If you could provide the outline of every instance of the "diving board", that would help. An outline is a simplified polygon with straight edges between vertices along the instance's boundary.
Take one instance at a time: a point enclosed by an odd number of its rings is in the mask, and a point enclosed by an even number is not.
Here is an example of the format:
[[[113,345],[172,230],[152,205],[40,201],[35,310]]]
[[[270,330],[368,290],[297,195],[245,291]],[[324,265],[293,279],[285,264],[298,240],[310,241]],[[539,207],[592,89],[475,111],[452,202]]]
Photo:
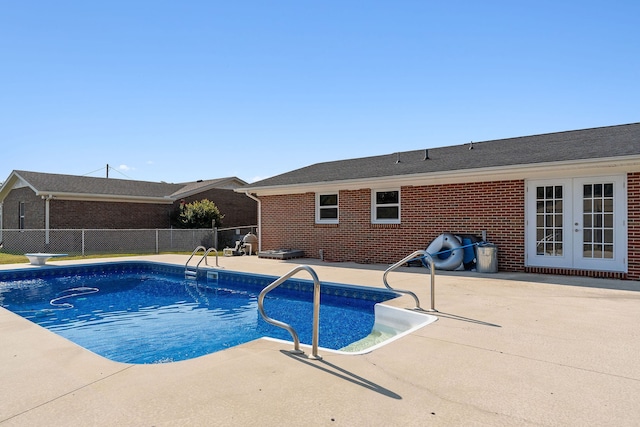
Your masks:
[[[52,258],[63,257],[69,256],[68,254],[64,254],[42,253],[28,253],[24,255],[29,259],[29,260],[32,265],[45,265],[48,260]]]

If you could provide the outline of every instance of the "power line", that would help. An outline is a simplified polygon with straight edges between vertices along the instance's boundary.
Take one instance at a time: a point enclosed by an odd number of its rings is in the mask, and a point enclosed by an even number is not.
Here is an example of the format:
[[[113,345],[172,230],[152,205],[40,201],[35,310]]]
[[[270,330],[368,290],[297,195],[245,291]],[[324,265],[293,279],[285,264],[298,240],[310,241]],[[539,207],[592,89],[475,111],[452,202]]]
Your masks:
[[[94,171],[81,175],[83,176],[87,176],[103,170],[105,169],[104,167],[99,169],[98,169]]]
[[[122,172],[118,169],[116,169],[109,167],[112,170],[114,170],[119,173],[123,176],[129,179],[133,179]]]
[[[131,179],[133,179],[122,172],[116,168],[111,167],[108,163],[106,166],[88,173],[81,175],[84,176],[88,176],[97,172],[98,172],[102,171],[106,169],[106,178],[109,178],[109,172],[110,170],[118,172],[120,174],[126,178]]]

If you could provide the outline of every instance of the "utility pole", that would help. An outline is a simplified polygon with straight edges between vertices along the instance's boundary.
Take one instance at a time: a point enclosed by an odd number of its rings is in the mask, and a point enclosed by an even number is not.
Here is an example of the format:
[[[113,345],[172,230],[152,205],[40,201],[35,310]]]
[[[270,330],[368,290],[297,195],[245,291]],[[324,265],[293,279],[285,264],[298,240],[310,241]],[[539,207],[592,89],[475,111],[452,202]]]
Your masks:
[[[109,176],[109,164],[107,164],[106,167],[106,177],[108,180]]]

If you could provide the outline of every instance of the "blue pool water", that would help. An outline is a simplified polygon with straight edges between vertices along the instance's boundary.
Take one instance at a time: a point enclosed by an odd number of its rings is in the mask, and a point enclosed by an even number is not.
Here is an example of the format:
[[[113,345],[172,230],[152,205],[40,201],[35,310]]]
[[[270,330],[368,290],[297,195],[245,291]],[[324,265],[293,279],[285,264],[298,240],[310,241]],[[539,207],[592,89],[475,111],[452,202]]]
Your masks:
[[[197,281],[184,279],[184,268],[163,264],[140,262],[127,262],[67,267],[48,267],[0,272],[0,305],[100,355],[116,361],[132,363],[157,363],[183,360],[222,350],[262,337],[292,340],[288,332],[265,322],[258,313],[257,300],[259,292],[276,278],[219,270],[212,272],[202,271]],[[367,336],[373,329],[375,303],[394,298],[397,294],[384,290],[322,283],[319,341],[322,348],[339,349]],[[311,344],[312,309],[312,282],[300,279],[290,279],[265,297],[265,311],[272,318],[291,324],[299,334],[302,343]]]

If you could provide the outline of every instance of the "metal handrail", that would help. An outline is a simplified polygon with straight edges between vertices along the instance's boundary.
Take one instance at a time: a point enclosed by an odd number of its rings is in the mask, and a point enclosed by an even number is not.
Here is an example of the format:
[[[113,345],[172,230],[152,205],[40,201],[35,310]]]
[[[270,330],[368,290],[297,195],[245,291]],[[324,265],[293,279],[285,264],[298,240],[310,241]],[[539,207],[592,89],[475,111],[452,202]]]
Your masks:
[[[187,269],[189,263],[196,253],[200,250],[206,251],[206,248],[203,246],[200,246],[196,247],[189,258],[185,264],[185,269]]]
[[[386,269],[383,275],[383,283],[390,290],[410,295],[414,298],[416,305],[416,309],[427,311],[431,311],[438,312],[435,308],[435,270],[433,258],[426,250],[418,250],[392,265]],[[392,288],[387,281],[387,276],[390,272],[395,270],[409,261],[420,257],[427,259],[430,267],[431,285],[431,310],[425,310],[420,307],[420,303],[418,297],[414,292],[407,290],[403,290]]]
[[[205,251],[202,257],[198,262],[194,270],[196,278],[199,267],[203,260],[205,261],[205,265],[209,266],[208,265],[207,256],[211,251],[215,251],[216,255],[216,267],[219,267],[218,260],[218,250],[212,247],[208,249],[203,246],[198,246],[192,253],[185,264],[185,275],[189,268],[189,263],[196,253],[201,250]]]
[[[313,307],[313,321],[312,344],[312,354],[309,358],[318,359],[322,358],[318,353],[319,329],[319,316],[320,294],[320,282],[317,275],[313,269],[306,265],[299,265],[283,276],[273,282],[261,291],[258,298],[258,309],[265,321],[275,326],[280,327],[288,331],[292,336],[294,343],[294,348],[293,353],[301,354],[305,352],[300,349],[300,343],[298,335],[294,328],[289,324],[271,318],[265,313],[264,306],[264,299],[266,294],[277,287],[299,271],[304,270],[308,272],[312,277],[314,284]]]
[[[196,266],[196,270],[202,262],[204,259],[205,265],[209,266],[208,265],[207,257],[210,252],[215,251],[216,259],[216,267],[219,267],[218,262],[218,252],[216,248],[212,247],[208,249],[207,249],[203,256]]]

